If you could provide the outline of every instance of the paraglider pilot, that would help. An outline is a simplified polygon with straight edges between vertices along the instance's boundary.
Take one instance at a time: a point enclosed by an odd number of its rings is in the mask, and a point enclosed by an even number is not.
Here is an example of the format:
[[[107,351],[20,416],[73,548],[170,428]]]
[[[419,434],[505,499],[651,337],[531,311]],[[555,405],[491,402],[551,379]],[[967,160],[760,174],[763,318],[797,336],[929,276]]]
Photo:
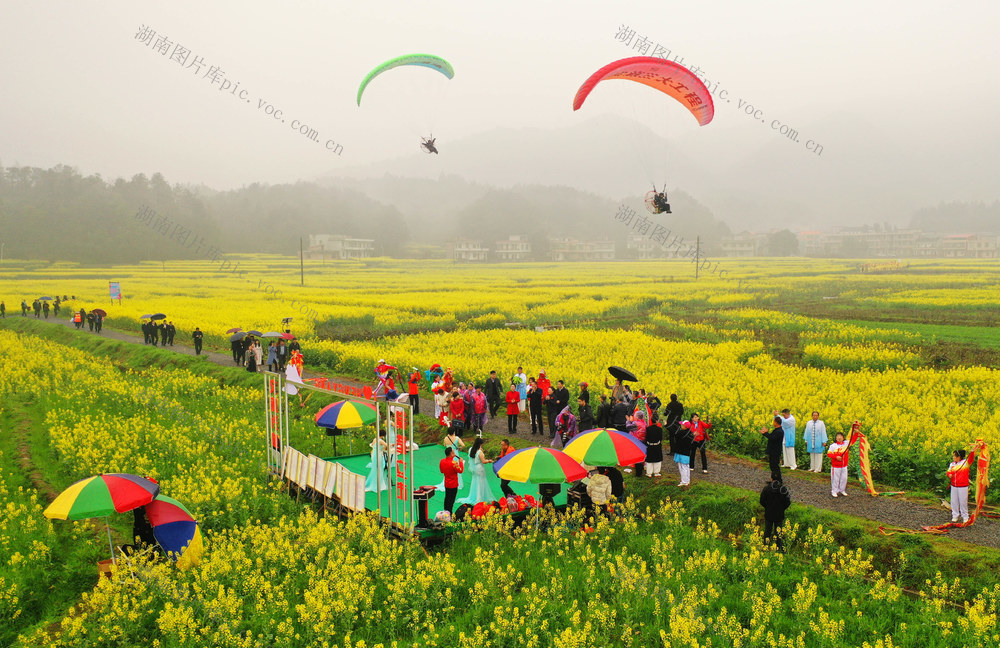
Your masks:
[[[670,214],[671,210],[668,201],[667,193],[663,191],[661,192],[655,192],[653,198],[653,203],[656,209],[657,213],[665,213]]]
[[[428,153],[432,153],[437,154],[439,153],[435,145],[436,139],[437,138],[432,137],[428,138],[422,138],[422,142],[421,147]]]

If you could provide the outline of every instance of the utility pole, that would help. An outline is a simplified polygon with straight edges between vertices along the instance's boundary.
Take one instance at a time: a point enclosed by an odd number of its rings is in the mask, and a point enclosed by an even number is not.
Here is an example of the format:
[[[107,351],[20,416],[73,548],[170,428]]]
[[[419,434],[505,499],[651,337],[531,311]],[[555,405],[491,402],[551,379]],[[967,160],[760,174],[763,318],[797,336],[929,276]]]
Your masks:
[[[695,276],[696,281],[699,275],[700,255],[700,236],[696,236],[696,255]]]
[[[303,287],[304,285],[304,261],[303,240],[300,235],[300,282]]]

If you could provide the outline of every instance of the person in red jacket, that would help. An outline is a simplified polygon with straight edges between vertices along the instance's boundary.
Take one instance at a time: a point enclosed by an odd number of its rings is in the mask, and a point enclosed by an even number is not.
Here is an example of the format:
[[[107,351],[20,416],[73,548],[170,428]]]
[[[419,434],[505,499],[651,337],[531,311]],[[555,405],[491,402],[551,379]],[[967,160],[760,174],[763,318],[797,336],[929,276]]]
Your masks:
[[[516,434],[517,428],[517,418],[520,411],[520,396],[513,383],[511,383],[508,390],[505,395],[506,409],[508,420],[508,432],[511,434]]]
[[[968,504],[969,472],[970,466],[975,462],[975,450],[966,457],[966,450],[959,449],[953,452],[953,460],[947,471],[951,486],[952,523],[957,523],[960,515],[963,523],[968,522],[969,517]]]
[[[421,380],[421,376],[419,371],[415,367],[408,380],[408,388],[409,402],[412,408],[412,413],[415,415],[419,414],[419,387]]]
[[[452,399],[449,404],[449,409],[452,428],[457,435],[461,436],[465,429],[465,402],[456,388],[452,393]]]
[[[692,413],[690,421],[691,425],[690,430],[693,435],[693,440],[690,453],[690,467],[694,467],[697,451],[700,450],[702,469],[703,474],[708,474],[706,450],[705,447],[709,439],[708,430],[713,426],[710,422],[700,420],[700,416],[696,413]]]
[[[539,376],[535,383],[540,390],[544,398],[548,395],[551,384],[550,380],[546,376],[545,370],[539,372]]]
[[[453,448],[449,446],[445,448],[445,458],[440,461],[439,468],[440,472],[444,475],[445,500],[443,509],[452,512],[457,494],[459,484],[458,475],[464,472],[464,462],[462,459],[455,457]]]

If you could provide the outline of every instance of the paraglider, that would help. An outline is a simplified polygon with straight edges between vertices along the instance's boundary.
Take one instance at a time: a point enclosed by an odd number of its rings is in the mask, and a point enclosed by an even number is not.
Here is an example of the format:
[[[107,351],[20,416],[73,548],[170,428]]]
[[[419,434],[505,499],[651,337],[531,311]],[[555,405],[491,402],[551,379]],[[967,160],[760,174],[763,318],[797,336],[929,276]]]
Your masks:
[[[363,93],[372,80],[383,73],[396,68],[407,66],[415,66],[424,67],[436,70],[451,80],[454,75],[454,70],[449,62],[440,57],[426,54],[412,54],[393,58],[377,66],[366,75],[358,89],[357,98],[357,105],[360,106]],[[427,153],[439,154],[435,139],[432,134],[429,138],[421,138],[420,148]]]
[[[421,149],[428,153],[432,153],[437,154],[439,153],[435,145],[435,139],[433,136],[429,138],[422,138]]]
[[[701,127],[711,122],[714,116],[714,103],[708,89],[700,79],[686,68],[672,61],[651,57],[630,57],[613,62],[597,70],[579,88],[574,98],[573,111],[579,110],[595,87],[603,81],[615,79],[634,81],[655,89],[671,97],[682,104],[698,121]],[[665,185],[663,191],[658,191],[654,183],[653,190],[647,193],[645,199],[647,210],[654,214],[671,214]]]

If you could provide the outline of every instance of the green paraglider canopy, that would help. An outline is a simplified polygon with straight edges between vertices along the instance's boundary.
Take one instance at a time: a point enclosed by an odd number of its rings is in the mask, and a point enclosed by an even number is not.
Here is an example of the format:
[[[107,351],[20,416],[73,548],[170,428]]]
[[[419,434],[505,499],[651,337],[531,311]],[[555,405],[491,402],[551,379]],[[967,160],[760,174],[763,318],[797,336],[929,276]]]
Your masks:
[[[374,78],[382,73],[395,68],[405,66],[421,66],[437,70],[450,79],[454,77],[454,71],[450,63],[440,57],[426,54],[412,54],[391,59],[377,66],[363,80],[358,90],[357,97],[357,103],[360,107],[361,98],[365,89]]]

